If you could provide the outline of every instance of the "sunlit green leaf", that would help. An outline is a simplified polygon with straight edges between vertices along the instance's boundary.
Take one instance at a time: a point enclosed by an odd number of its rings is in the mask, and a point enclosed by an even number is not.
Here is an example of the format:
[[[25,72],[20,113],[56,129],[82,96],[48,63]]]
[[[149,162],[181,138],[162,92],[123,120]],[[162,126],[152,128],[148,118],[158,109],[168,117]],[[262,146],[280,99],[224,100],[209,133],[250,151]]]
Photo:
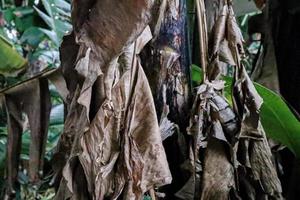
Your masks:
[[[34,7],[37,12],[39,15],[50,28],[55,30],[54,19],[49,16],[36,7]]]
[[[11,45],[2,37],[0,37],[0,74],[4,75],[5,76],[15,76],[20,72],[24,70],[27,64],[27,62],[19,53],[15,51]]]

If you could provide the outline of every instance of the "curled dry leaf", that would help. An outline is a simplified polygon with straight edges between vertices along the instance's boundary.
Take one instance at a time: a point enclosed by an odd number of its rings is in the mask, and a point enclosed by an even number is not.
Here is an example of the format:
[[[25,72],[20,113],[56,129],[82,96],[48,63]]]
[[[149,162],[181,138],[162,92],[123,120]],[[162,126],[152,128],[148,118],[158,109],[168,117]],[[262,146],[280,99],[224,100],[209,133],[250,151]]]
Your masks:
[[[67,84],[70,89],[68,107],[68,113],[65,123],[65,128],[57,148],[56,159],[63,158],[61,162],[55,163],[55,167],[60,183],[56,199],[126,199],[141,199],[144,193],[154,187],[171,183],[171,177],[163,147],[152,95],[149,85],[140,63],[139,53],[148,41],[152,38],[150,30],[147,26],[150,16],[149,12],[153,2],[141,0],[136,1],[130,0],[123,1],[97,0],[87,4],[80,1],[73,1],[74,36],[68,36],[61,47],[64,75],[68,78],[68,73],[73,74],[74,80],[67,79]],[[71,58],[66,58],[69,50],[73,50]],[[112,8],[116,12],[111,12]]]
[[[192,138],[190,145],[190,160],[191,178],[186,184],[176,195],[183,199],[262,199],[282,199],[281,194],[281,185],[272,161],[272,155],[262,126],[261,126],[259,114],[262,101],[241,62],[243,55],[243,39],[234,17],[234,15],[230,1],[223,1],[223,9],[219,9],[218,17],[210,17],[211,21],[213,25],[208,24],[208,27],[212,27],[208,37],[212,50],[209,54],[209,59],[208,66],[203,65],[204,71],[208,73],[202,85],[198,88],[193,107],[188,132]],[[235,69],[233,85],[233,108],[231,108],[222,95],[222,83],[218,78],[220,70],[220,61],[233,65]],[[204,11],[204,7],[199,6],[199,18]],[[200,37],[200,41],[205,44],[205,37]],[[204,22],[198,26],[205,26]],[[206,29],[201,27],[200,32]],[[226,45],[226,48],[221,48],[222,45]],[[210,0],[207,4],[213,4]],[[206,6],[210,9],[214,6]]]
[[[190,168],[192,173],[190,180],[176,195],[182,199],[188,199],[185,197],[189,195],[189,199],[228,199],[230,191],[235,187],[234,167],[230,159],[228,159],[232,153],[233,135],[238,131],[237,122],[237,118],[227,102],[219,93],[218,86],[210,84],[203,84],[198,89],[197,95],[193,105],[188,133],[192,138],[190,156],[191,164]]]
[[[239,137],[239,142],[234,146],[236,147],[237,161],[242,165],[238,168],[246,171],[240,174],[241,178],[239,179],[245,181],[240,183],[241,188],[246,185],[248,187],[252,187],[251,194],[248,198],[251,196],[263,198],[267,198],[282,199],[281,193],[282,191],[281,184],[277,176],[276,170],[272,162],[272,155],[266,137],[265,133],[260,121],[259,112],[263,101],[257,92],[245,69],[239,60],[243,55],[243,51],[241,46],[242,38],[233,14],[232,6],[230,7],[228,27],[228,38],[233,41],[228,45],[235,56],[236,70],[235,68],[233,87],[233,95],[234,109],[238,115],[241,121]],[[244,158],[246,158],[246,162],[242,162]]]

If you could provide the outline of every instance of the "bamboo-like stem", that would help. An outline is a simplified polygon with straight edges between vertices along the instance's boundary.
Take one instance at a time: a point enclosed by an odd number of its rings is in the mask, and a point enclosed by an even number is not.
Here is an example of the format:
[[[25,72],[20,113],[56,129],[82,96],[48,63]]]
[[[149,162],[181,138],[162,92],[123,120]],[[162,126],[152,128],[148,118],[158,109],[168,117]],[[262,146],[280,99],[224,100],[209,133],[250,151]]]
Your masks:
[[[200,60],[201,66],[203,70],[203,78],[204,82],[207,81],[207,69],[208,61],[207,63],[208,57],[207,30],[206,20],[205,7],[203,0],[196,0],[196,10],[198,22],[199,37],[200,49]]]
[[[152,189],[151,188],[149,192],[150,194],[151,200],[156,200],[155,192],[153,188]]]

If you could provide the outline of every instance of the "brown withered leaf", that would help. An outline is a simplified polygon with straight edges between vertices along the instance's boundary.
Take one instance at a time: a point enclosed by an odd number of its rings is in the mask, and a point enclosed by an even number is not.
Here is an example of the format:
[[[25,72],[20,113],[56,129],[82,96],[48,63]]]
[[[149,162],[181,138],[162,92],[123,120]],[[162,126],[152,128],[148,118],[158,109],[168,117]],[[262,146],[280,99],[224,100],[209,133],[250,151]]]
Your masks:
[[[189,193],[189,199],[228,199],[232,198],[232,191],[236,190],[235,175],[235,169],[233,163],[233,146],[238,129],[238,121],[235,114],[230,107],[225,98],[220,95],[224,86],[224,81],[215,80],[219,75],[219,61],[220,50],[225,36],[224,29],[226,26],[226,9],[220,9],[219,17],[217,18],[215,27],[212,28],[208,37],[210,42],[209,46],[211,50],[209,54],[207,48],[204,44],[200,50],[205,52],[201,54],[203,60],[208,59],[205,55],[209,55],[209,61],[202,61],[202,66],[207,74],[205,75],[203,84],[197,89],[197,93],[194,102],[188,132],[192,137],[190,146],[191,176],[190,182],[177,193],[177,196],[183,199],[187,199],[184,195]],[[204,6],[202,1],[196,2],[198,21],[203,22],[198,24],[200,33],[200,43],[207,44],[206,29],[206,19],[204,13]],[[189,192],[190,188],[194,188],[193,193]]]
[[[236,22],[230,1],[222,1],[223,8],[215,7],[217,11],[212,13],[217,14],[218,17],[210,17],[216,21],[211,20],[207,27],[212,27],[208,38],[211,50],[209,54],[208,66],[204,65],[204,72],[208,73],[204,78],[203,84],[198,88],[192,111],[188,132],[192,137],[190,148],[191,177],[189,182],[176,194],[183,199],[267,199],[281,199],[281,185],[274,166],[272,162],[272,155],[262,126],[260,122],[259,112],[262,101],[241,62],[244,53],[243,48],[243,38]],[[235,66],[233,86],[233,108],[231,108],[222,95],[222,83],[218,78],[221,60]],[[202,43],[207,43],[205,33],[199,35]],[[198,4],[198,11],[203,13],[205,9]],[[199,28],[200,32],[206,29],[205,27]],[[199,26],[205,26],[205,23],[200,23]],[[197,18],[204,16],[200,13]],[[205,22],[205,17],[200,20]]]
[[[231,190],[235,189],[235,183],[234,168],[231,157],[232,153],[232,144],[234,136],[238,129],[236,116],[224,98],[218,94],[224,85],[222,82],[214,82],[214,84],[202,84],[197,90],[197,95],[193,105],[191,118],[188,132],[192,137],[190,157],[191,165],[191,176],[190,180],[176,195],[182,199],[227,199],[229,198]],[[190,192],[191,188],[194,188],[192,193]],[[190,194],[188,198],[187,198],[186,194]]]
[[[111,196],[116,199],[124,190],[123,198],[128,199],[140,199],[144,193],[150,189],[153,185],[159,186],[170,182],[171,178],[161,142],[161,138],[149,85],[137,58],[134,58],[134,67],[126,70],[119,80],[113,87],[111,94],[112,98],[110,102],[113,106],[112,110],[107,110],[106,105],[102,105],[91,123],[89,131],[85,133],[81,140],[81,144],[83,148],[83,154],[79,157],[84,166],[89,181],[91,192],[94,191],[94,198],[101,199],[107,196]],[[141,43],[143,38],[147,37],[149,29],[147,29],[138,39],[135,44],[129,45],[128,50],[124,50],[126,54],[131,54],[126,57],[131,60],[140,51],[138,47],[135,52],[134,46],[139,47]],[[121,63],[120,68],[127,69]]]
[[[64,65],[63,72],[71,71],[76,73],[77,88],[74,92],[70,92],[68,110],[68,115],[66,119],[64,132],[60,140],[57,153],[57,158],[62,157],[66,160],[56,166],[56,171],[61,173],[62,177],[56,199],[117,199],[121,198],[128,199],[140,199],[144,193],[154,187],[170,183],[171,177],[162,144],[161,137],[151,92],[145,75],[142,69],[138,55],[143,47],[151,38],[150,30],[146,26],[150,16],[149,11],[153,1],[105,1],[91,2],[92,7],[79,7],[84,2],[78,1],[73,1],[73,18],[75,25],[75,37],[68,42],[63,43],[62,51],[68,50],[67,46],[75,46],[74,40],[78,43],[80,49],[73,48],[78,52],[76,60],[70,59]],[[82,13],[88,13],[88,17],[84,17]],[[111,8],[116,8],[115,12],[111,12]],[[63,51],[62,55],[68,55]]]
[[[248,168],[245,174],[246,177],[255,189],[255,194],[256,198],[260,196],[267,198],[281,199],[281,184],[277,176],[276,170],[272,162],[272,155],[262,126],[260,120],[259,112],[263,101],[257,92],[245,69],[240,61],[243,57],[242,42],[243,40],[234,17],[234,14],[231,6],[229,6],[229,11],[227,30],[228,30],[227,34],[229,42],[229,47],[235,56],[236,69],[234,75],[233,91],[234,109],[238,115],[241,121],[239,137],[239,141],[236,145],[237,160],[244,165],[243,167]],[[249,158],[249,162],[243,163],[239,158]],[[239,155],[240,151],[240,147],[245,154]],[[249,143],[249,146],[244,144]]]

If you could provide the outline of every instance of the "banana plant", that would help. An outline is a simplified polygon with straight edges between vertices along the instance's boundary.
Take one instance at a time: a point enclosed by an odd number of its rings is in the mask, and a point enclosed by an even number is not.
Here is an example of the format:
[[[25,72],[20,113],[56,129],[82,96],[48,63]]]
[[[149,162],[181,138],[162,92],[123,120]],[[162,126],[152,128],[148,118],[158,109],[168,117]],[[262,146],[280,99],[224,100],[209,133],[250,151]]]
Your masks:
[[[286,146],[298,157],[300,157],[300,122],[298,117],[290,108],[285,100],[281,96],[277,94],[265,87],[255,82],[255,87],[262,98],[263,98],[264,102],[261,109],[261,121],[266,133],[268,137]],[[202,70],[197,66],[192,64],[192,79],[195,84],[198,85],[202,82]],[[232,84],[232,78],[227,76],[223,78],[226,82],[224,94],[229,102],[232,102],[231,98]]]
[[[52,108],[50,116],[50,123],[48,131],[48,137],[46,146],[46,150],[45,159],[49,162],[52,156],[53,152],[54,149],[57,143],[59,136],[63,129],[63,123],[64,109],[63,104],[58,104]],[[3,126],[4,127],[0,127],[0,188],[2,188],[2,183],[1,184],[2,177],[5,175],[3,173],[5,168],[6,158],[7,133],[7,127]],[[25,130],[22,136],[21,158],[24,162],[28,162],[29,160],[29,147],[31,142],[29,130]],[[26,177],[21,175],[20,179],[24,179]]]

